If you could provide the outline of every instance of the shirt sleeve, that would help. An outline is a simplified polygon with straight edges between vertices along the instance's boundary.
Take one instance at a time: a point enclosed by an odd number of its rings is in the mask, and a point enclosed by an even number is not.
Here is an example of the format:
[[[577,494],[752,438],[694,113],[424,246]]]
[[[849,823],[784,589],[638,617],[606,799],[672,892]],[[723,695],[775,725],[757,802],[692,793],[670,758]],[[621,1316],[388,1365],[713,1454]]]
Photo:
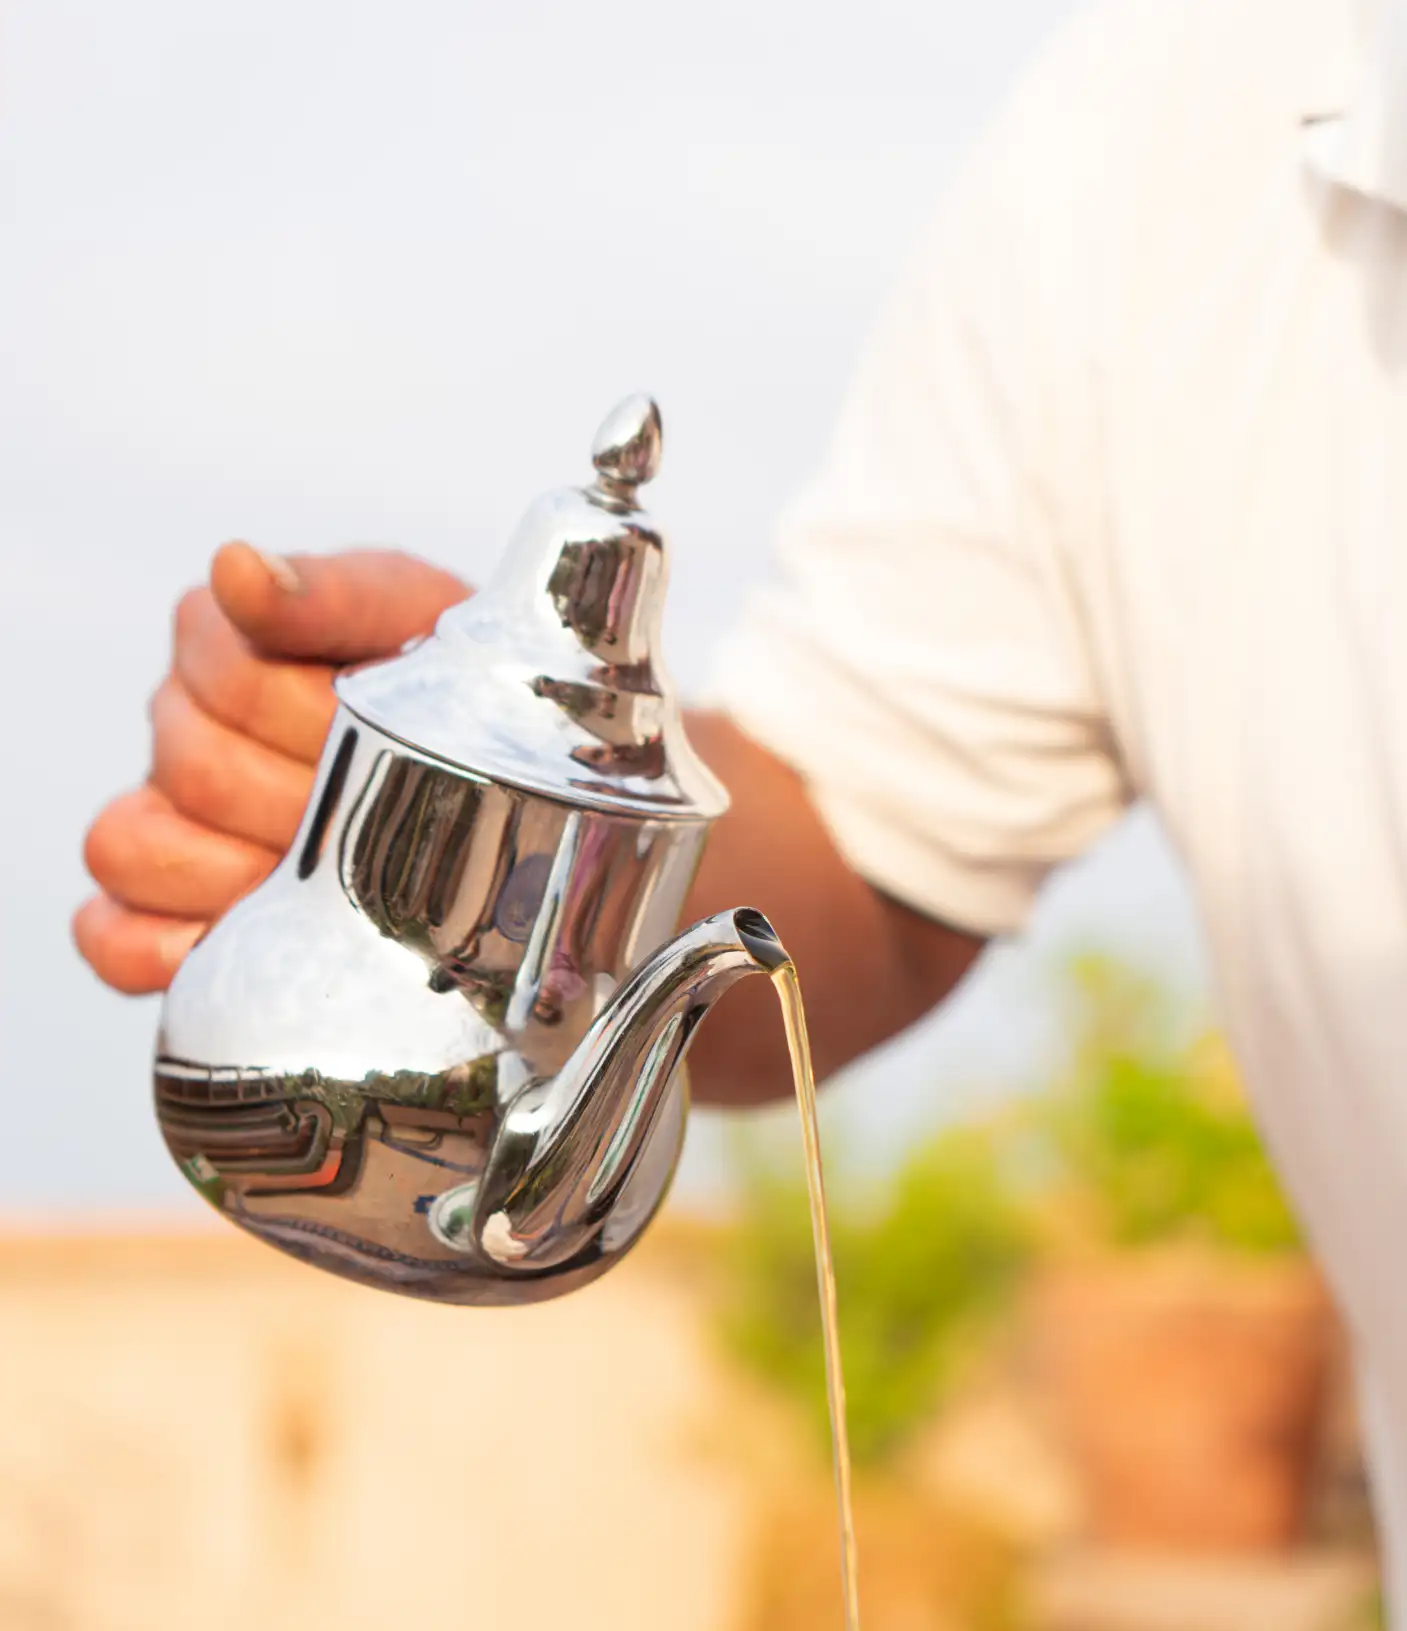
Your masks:
[[[903,903],[981,935],[1019,927],[1045,875],[1111,824],[1128,800],[1089,644],[1079,564],[1101,521],[1096,347],[1101,212],[1096,115],[1102,48],[1097,15],[1068,33],[1019,90],[971,162],[864,352],[823,469],[782,523],[776,549],[777,580],[751,597],[715,662],[709,698],[758,741],[799,770],[843,854],[860,874]]]

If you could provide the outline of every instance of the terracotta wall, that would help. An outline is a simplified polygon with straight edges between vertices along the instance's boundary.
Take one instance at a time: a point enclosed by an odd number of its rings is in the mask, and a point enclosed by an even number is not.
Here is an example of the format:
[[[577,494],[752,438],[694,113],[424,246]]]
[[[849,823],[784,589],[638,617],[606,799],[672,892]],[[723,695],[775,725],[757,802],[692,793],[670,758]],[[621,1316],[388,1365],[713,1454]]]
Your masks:
[[[95,1232],[63,1238],[0,1232],[0,1631],[296,1631],[423,1626],[523,1631],[719,1631],[735,1622],[749,1510],[743,1476],[726,1453],[729,1411],[684,1284],[664,1246],[651,1243],[612,1276],[577,1297],[525,1311],[445,1310],[339,1284],[224,1230],[196,1235]]]

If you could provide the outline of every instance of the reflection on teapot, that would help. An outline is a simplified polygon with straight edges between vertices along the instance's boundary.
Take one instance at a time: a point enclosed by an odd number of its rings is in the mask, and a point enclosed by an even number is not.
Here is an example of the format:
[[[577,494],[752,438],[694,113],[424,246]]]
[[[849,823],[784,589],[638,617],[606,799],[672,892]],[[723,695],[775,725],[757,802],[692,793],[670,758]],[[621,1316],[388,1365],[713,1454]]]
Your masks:
[[[656,472],[662,435],[656,405],[639,396],[619,405],[596,438],[594,485],[545,495],[527,514],[493,583],[443,615],[434,634],[394,659],[342,674],[337,711],[299,835],[276,872],[218,923],[187,958],[165,999],[155,1067],[157,1111],[168,1147],[196,1189],[234,1221],[301,1258],[367,1283],[451,1303],[522,1303],[554,1295],[596,1278],[639,1237],[666,1192],[682,1142],[688,1095],[682,1060],[698,1023],[729,984],[786,961],[770,925],[750,908],[721,913],[671,939],[711,821],[726,808],[726,795],[691,749],[657,649],[666,567],[662,539],[636,505],[636,489]]]

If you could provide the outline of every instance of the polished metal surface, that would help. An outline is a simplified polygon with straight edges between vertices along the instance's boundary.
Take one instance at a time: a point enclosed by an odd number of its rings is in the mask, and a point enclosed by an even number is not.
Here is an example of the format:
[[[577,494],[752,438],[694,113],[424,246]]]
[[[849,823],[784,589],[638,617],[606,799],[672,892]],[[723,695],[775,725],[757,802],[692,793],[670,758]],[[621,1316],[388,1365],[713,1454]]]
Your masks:
[[[658,410],[649,398],[635,397],[620,405],[602,426],[594,452],[598,479],[588,488],[551,491],[530,506],[491,582],[478,594],[443,613],[433,635],[399,658],[342,675],[338,695],[357,715],[429,756],[577,805],[703,820],[722,814],[728,797],[689,744],[659,648],[659,627],[668,574],[663,539],[637,502],[637,487],[658,468],[662,435]]]
[[[642,398],[613,413],[597,439],[597,485],[535,506],[492,589],[446,614],[434,636],[401,657],[341,678],[340,705],[299,835],[275,873],[220,921],[187,958],[165,999],[155,1067],[157,1110],[169,1149],[199,1192],[234,1221],[297,1256],[363,1282],[451,1303],[536,1301],[594,1279],[636,1240],[669,1187],[688,1107],[683,1054],[712,1001],[735,980],[785,959],[765,918],[746,909],[720,914],[670,940],[722,791],[691,751],[655,650],[664,567],[661,540],[634,505],[634,488],[659,462],[659,414]]]
[[[617,1206],[667,1105],[676,1073],[700,1022],[723,991],[749,973],[774,971],[787,957],[763,914],[745,907],[706,918],[670,942],[639,967],[592,1026],[568,1063],[553,1077],[518,1098],[505,1115],[480,1184],[473,1226],[480,1249],[505,1267],[526,1273],[574,1261]]]

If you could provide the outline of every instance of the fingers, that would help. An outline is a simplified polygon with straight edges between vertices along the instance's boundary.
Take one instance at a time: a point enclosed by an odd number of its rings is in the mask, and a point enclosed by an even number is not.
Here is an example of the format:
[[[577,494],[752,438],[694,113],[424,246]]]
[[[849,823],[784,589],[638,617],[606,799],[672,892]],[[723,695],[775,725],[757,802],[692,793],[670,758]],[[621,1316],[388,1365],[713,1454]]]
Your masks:
[[[85,860],[102,891],[82,906],[73,920],[73,937],[80,953],[104,982],[127,994],[139,994],[164,990],[190,948],[213,920],[269,873],[279,858],[272,850],[198,826],[180,813],[160,790],[149,785],[115,801],[96,820],[85,843]]]
[[[131,911],[100,893],[79,909],[72,923],[73,935],[78,950],[100,978],[123,994],[139,995],[166,989],[181,961],[206,928],[203,923]]]
[[[395,652],[412,636],[427,631],[445,606],[461,600],[467,591],[457,579],[416,559],[392,552],[357,552],[331,557],[299,557],[294,563],[264,557],[242,542],[219,550],[212,567],[212,587],[192,590],[177,605],[174,671],[188,694],[209,717],[287,757],[312,763],[318,758],[336,705],[332,687],[335,664]]]
[[[280,661],[257,655],[246,638],[234,627],[208,588],[191,589],[179,603],[175,614],[174,673],[190,697],[210,718],[290,758],[311,764],[317,762],[336,707],[332,667],[317,663]]]
[[[83,853],[88,870],[110,900],[136,912],[206,921],[215,919],[271,872],[279,857],[273,850],[196,824],[178,811],[158,788],[148,785],[115,800],[97,818],[87,836]]]
[[[467,587],[451,574],[411,556],[391,551],[354,551],[332,556],[264,557],[245,542],[233,542],[218,551],[212,564],[211,587],[219,608],[261,654],[342,664],[394,653],[411,637],[429,632],[442,610],[467,596]]]
[[[246,544],[230,544],[216,554],[210,588],[189,593],[178,608],[173,671],[152,702],[153,752],[150,786],[118,800],[98,817],[87,839],[86,860],[102,890],[73,919],[78,950],[108,984],[131,994],[163,989],[204,927],[267,874],[296,835],[336,703],[331,689],[335,666],[394,653],[411,637],[428,632],[441,612],[469,592],[454,576],[400,553],[364,551],[340,556],[267,560]]]
[[[176,811],[200,825],[284,853],[295,835],[315,778],[311,766],[274,751],[220,723],[199,709],[179,681],[171,676],[161,687],[152,701],[153,756],[150,780],[170,801]]]

